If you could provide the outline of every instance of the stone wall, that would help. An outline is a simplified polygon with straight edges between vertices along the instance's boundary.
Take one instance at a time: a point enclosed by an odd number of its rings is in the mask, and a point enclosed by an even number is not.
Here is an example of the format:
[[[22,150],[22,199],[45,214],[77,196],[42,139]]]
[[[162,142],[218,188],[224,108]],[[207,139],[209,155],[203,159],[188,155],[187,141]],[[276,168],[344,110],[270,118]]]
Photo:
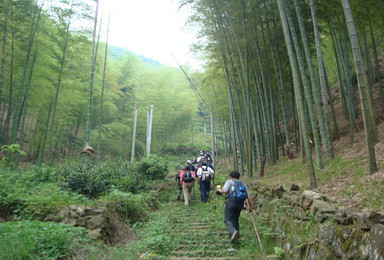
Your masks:
[[[271,227],[281,245],[285,252],[284,259],[357,259],[384,260],[384,216],[374,212],[365,212],[356,208],[342,208],[331,202],[324,196],[309,190],[299,190],[299,186],[294,184],[287,184],[270,187],[259,185],[252,187],[254,199],[254,204],[255,210],[265,221],[265,225]],[[303,238],[306,239],[303,243]]]
[[[70,206],[62,208],[57,214],[48,216],[45,220],[48,221],[55,221],[78,227],[85,227],[93,239],[98,240],[105,240],[112,244],[122,243],[132,237],[132,235],[128,227],[121,223],[121,222],[115,213],[106,207],[93,208],[81,205],[70,205]]]

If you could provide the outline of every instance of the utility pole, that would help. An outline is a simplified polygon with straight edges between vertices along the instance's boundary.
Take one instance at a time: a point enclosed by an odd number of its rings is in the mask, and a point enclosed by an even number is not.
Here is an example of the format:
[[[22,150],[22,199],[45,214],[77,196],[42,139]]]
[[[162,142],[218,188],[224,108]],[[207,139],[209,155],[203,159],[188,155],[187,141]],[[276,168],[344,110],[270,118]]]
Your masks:
[[[206,139],[207,129],[207,123],[205,118],[204,121],[204,143],[206,143]]]
[[[133,132],[132,136],[132,140],[131,157],[131,163],[132,163],[134,159],[135,147],[136,132],[137,124],[137,119],[138,107],[137,103],[135,103],[134,120]]]
[[[150,153],[151,138],[152,126],[153,109],[153,105],[147,107],[147,128],[146,143],[146,147],[147,157],[149,157]]]
[[[213,113],[213,103],[211,106],[210,116],[211,124],[211,150],[212,158],[215,158],[215,147],[214,130]],[[214,162],[215,160],[212,163],[214,167]]]

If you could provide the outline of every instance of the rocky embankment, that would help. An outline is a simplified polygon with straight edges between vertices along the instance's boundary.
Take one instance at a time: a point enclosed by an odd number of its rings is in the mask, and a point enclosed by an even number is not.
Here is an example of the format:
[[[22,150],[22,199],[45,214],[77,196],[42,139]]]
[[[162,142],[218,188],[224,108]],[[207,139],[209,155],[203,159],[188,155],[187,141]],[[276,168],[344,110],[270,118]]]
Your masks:
[[[265,219],[277,234],[276,236],[285,252],[285,256],[294,259],[364,259],[375,260],[384,259],[384,216],[375,212],[366,212],[356,208],[344,208],[335,201],[332,202],[324,196],[309,190],[299,190],[299,186],[294,184],[288,184],[271,187],[256,185],[251,189],[254,191],[256,212]]]
[[[70,205],[70,206],[62,208],[57,214],[48,216],[45,220],[48,221],[52,221],[61,222],[69,225],[86,228],[91,237],[96,240],[103,240],[107,241],[111,244],[121,243],[133,236],[132,235],[128,228],[122,224],[114,212],[105,206],[102,206],[94,208],[81,205]]]

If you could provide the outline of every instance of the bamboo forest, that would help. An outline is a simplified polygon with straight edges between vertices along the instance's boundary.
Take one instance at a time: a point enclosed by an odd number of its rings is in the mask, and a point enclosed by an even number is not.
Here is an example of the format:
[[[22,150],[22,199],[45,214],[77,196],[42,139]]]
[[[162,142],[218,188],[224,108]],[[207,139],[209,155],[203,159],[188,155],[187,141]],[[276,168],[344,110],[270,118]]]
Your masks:
[[[117,0],[0,0],[0,246],[0,259],[262,259],[384,259],[384,113],[384,0],[157,0],[131,0],[119,5]],[[170,53],[176,65],[165,64],[156,58],[118,45],[112,40],[118,14],[108,5],[115,5],[123,13],[140,1],[146,7],[130,10],[140,15],[155,29],[167,15],[150,17],[163,9],[155,7],[171,2],[186,15],[185,22],[176,26],[196,32],[196,38],[188,47],[201,64],[198,68]],[[142,20],[129,25],[141,30],[139,36],[130,33],[128,25],[119,19],[120,39],[144,40],[155,49],[163,46],[162,38],[175,42],[181,39],[171,34],[158,35],[144,29]]]

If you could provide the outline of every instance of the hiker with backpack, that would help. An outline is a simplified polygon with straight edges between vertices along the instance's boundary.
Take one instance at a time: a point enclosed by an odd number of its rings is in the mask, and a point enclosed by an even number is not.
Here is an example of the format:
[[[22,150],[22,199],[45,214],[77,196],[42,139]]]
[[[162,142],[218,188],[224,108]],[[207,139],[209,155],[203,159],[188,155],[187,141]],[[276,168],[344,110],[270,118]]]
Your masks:
[[[230,174],[230,179],[226,181],[222,189],[219,185],[216,188],[217,193],[222,194],[227,194],[226,199],[224,215],[224,222],[226,226],[229,236],[231,243],[235,243],[239,236],[239,217],[244,205],[245,200],[249,201],[248,202],[249,211],[251,214],[253,203],[249,191],[246,185],[239,180],[240,176],[240,173],[236,171],[232,171]]]
[[[205,160],[204,151],[200,151],[198,157],[197,155],[193,161],[193,163],[197,165],[197,166],[201,166],[201,165],[204,161]]]
[[[192,165],[192,161],[191,160],[187,160],[186,165],[187,167],[188,165],[191,169],[191,171],[196,172],[195,166]]]
[[[211,152],[207,151],[204,152],[204,157],[206,158],[207,162],[212,164],[213,162],[212,156]]]
[[[203,162],[201,166],[201,167],[198,168],[197,172],[197,176],[199,181],[200,187],[201,197],[201,201],[205,203],[208,200],[209,196],[211,180],[214,180],[215,174],[214,170],[210,167],[207,164],[207,162]]]
[[[215,171],[214,166],[210,163],[208,159],[206,159],[205,162],[206,162],[208,167],[209,167],[214,171]]]
[[[181,176],[185,169],[185,166],[182,166],[178,171],[176,175],[175,176],[175,183],[177,186],[177,201],[180,201],[181,200],[182,190],[182,184],[180,176]]]
[[[190,202],[191,198],[191,191],[194,186],[195,176],[194,172],[191,169],[189,165],[185,166],[184,170],[180,175],[180,179],[182,186],[184,197],[184,202],[186,206],[188,206]]]

